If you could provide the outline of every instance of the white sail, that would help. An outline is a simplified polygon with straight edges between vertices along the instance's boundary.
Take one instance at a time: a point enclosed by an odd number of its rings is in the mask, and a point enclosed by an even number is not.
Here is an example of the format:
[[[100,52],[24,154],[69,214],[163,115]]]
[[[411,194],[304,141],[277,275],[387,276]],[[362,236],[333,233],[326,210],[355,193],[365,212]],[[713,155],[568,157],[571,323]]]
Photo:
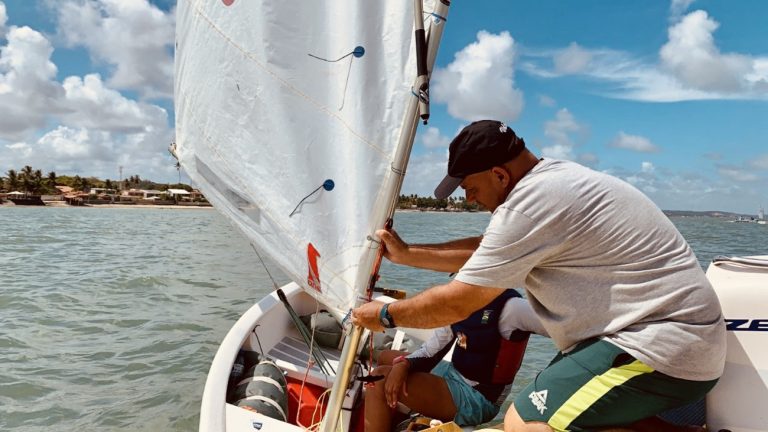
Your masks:
[[[354,304],[357,289],[367,283],[374,246],[368,237],[383,224],[387,214],[380,207],[389,205],[393,191],[383,187],[395,173],[392,168],[416,69],[413,42],[413,4],[405,1],[344,1],[189,0],[178,3],[175,94],[177,155],[186,172],[214,206],[244,232],[247,237],[294,281],[342,315]]]

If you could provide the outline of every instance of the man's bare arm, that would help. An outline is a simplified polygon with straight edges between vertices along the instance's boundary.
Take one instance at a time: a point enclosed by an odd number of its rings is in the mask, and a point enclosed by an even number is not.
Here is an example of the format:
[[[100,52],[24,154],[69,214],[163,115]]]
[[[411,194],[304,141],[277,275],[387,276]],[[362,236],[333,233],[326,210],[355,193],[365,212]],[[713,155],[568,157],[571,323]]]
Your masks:
[[[388,310],[396,325],[400,327],[423,328],[433,328],[445,326],[462,320],[477,310],[489,303],[504,291],[505,289],[476,286],[454,280],[447,284],[433,287],[411,298],[391,303]],[[382,303],[373,301],[365,304],[353,310],[352,315],[352,323],[376,331],[382,330],[379,318]]]
[[[400,238],[395,231],[380,230],[376,233],[386,246],[386,257],[394,263],[420,268],[451,273],[456,272],[460,269],[479,246],[482,236],[472,237],[436,244],[417,244],[409,245]]]
[[[493,288],[467,284],[453,279],[450,283],[433,287],[411,298],[396,302],[390,305],[389,311],[398,327],[425,328],[434,328],[452,324],[466,318],[471,314],[489,303],[505,291],[501,288]]]

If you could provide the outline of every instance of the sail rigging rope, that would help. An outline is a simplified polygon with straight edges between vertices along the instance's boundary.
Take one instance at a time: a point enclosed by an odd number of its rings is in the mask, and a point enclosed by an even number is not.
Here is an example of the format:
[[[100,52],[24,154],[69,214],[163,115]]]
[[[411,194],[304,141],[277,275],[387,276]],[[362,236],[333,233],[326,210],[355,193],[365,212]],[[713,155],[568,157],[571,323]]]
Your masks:
[[[384,255],[386,251],[385,244],[381,241],[376,240],[371,236],[367,237],[375,244],[379,244],[378,252],[372,268],[368,287],[366,291],[366,301],[368,302],[372,301],[373,294],[375,290],[375,285],[380,277],[379,272]],[[369,375],[373,371],[374,353],[374,339],[371,335],[368,342],[369,355],[368,368]],[[389,217],[385,223],[384,229],[391,230],[393,226],[393,218]]]
[[[338,62],[343,59],[347,57],[351,56],[349,63],[345,80],[344,89],[342,93],[342,99],[339,111],[343,109],[345,101],[345,98],[350,76],[352,64],[353,59],[362,57],[365,53],[365,49],[361,46],[357,46],[354,50],[339,58],[335,60],[331,60],[327,59],[308,53],[309,56],[326,62],[333,63]]]
[[[303,203],[309,198],[316,193],[322,189],[328,191],[332,191],[336,185],[332,179],[326,179],[322,184],[302,199],[300,201],[297,205],[289,215],[289,217],[292,217]]]
[[[297,425],[307,430],[317,430],[322,421],[322,415],[321,418],[321,422],[311,425],[308,427],[302,424],[300,420],[300,408],[302,404],[302,400],[304,395],[304,390],[309,372],[312,366],[312,358],[310,355],[307,360],[307,364],[305,373],[301,383],[297,405],[296,424]],[[330,388],[321,394],[316,403],[312,418],[314,419],[318,407],[321,403],[322,398],[326,393],[330,392]],[[316,329],[313,326],[312,331],[311,347],[314,343],[314,338]],[[320,302],[316,302],[316,309],[315,313],[319,313]]]
[[[258,258],[266,272],[272,283],[275,290],[280,288],[279,287],[275,280],[269,271],[269,270],[261,256],[255,246],[251,243],[250,244],[251,246]]]
[[[319,368],[327,376],[331,375],[326,368],[326,365],[335,376],[336,372],[320,348],[315,346],[314,339],[316,329],[313,327],[311,332],[306,328],[299,317],[290,305],[285,295],[276,282],[269,271],[264,261],[255,247],[251,244],[252,247],[272,282],[274,289],[277,293],[279,298],[284,304],[290,316],[297,328],[305,343],[307,343],[311,354],[315,359]],[[319,302],[316,302],[317,307],[319,312]]]

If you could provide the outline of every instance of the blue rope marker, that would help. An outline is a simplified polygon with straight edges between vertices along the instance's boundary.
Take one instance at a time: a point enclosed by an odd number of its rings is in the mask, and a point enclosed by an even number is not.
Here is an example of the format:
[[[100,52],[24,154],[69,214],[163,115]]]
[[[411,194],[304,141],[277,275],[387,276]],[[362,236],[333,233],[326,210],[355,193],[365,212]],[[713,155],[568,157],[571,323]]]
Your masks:
[[[354,50],[335,60],[326,59],[312,54],[308,53],[309,56],[329,63],[333,63],[338,62],[347,57],[352,56],[350,59],[343,92],[341,104],[338,110],[341,111],[344,106],[346,92],[350,74],[351,70],[352,62],[353,58],[361,58],[365,54],[365,50],[363,46],[356,46]]]
[[[326,179],[324,183],[302,199],[299,203],[290,214],[289,217],[292,217],[303,203],[309,198],[316,193],[321,189],[328,191],[334,190],[335,185],[334,181],[330,179]]]
[[[337,62],[351,55],[352,55],[356,58],[362,57],[365,53],[365,49],[361,46],[356,46],[354,50],[350,52],[335,60],[331,60],[327,59],[308,53],[309,56],[326,62],[333,63]]]

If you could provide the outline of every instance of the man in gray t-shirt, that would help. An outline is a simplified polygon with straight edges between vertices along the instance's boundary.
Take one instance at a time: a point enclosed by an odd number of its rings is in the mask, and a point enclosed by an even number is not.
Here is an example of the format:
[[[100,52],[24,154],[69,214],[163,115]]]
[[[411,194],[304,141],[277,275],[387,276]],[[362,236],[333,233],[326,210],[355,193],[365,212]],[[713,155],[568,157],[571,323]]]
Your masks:
[[[387,247],[387,257],[395,263],[459,273],[449,284],[432,288],[414,297],[385,306],[373,301],[353,311],[353,322],[373,330],[396,325],[407,327],[436,327],[458,321],[502,292],[500,287],[525,286],[531,305],[561,353],[518,397],[505,418],[506,430],[588,430],[622,425],[635,430],[673,429],[653,416],[665,410],[701,399],[721,375],[725,356],[725,328],[718,300],[688,244],[668,219],[647,197],[621,180],[570,162],[536,158],[510,128],[500,122],[485,120],[469,125],[451,142],[448,175],[434,192],[438,198],[446,198],[459,186],[464,187],[468,202],[477,202],[494,212],[484,236],[435,245],[408,245],[390,231],[377,232]]]

